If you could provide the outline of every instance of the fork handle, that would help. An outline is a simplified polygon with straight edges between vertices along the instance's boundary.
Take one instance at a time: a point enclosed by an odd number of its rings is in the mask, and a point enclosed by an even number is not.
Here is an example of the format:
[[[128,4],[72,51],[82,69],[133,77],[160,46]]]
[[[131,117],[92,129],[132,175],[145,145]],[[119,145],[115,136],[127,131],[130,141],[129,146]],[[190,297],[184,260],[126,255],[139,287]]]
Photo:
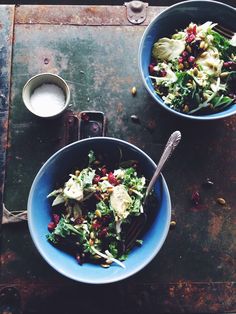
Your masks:
[[[145,204],[147,197],[152,189],[160,174],[167,160],[168,160],[179,143],[181,139],[181,132],[179,131],[174,131],[169,138],[164,150],[158,163],[156,169],[150,182],[147,188],[143,203]]]

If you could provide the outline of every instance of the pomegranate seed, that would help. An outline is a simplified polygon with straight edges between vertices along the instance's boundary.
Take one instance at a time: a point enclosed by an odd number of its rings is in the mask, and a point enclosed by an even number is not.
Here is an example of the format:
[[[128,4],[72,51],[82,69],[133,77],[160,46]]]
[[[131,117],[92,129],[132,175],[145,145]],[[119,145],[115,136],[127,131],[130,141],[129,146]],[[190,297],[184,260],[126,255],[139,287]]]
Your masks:
[[[182,57],[185,58],[188,56],[188,53],[185,49],[182,53]]]
[[[100,181],[101,177],[99,175],[95,175],[93,179],[93,183],[96,184]]]
[[[228,62],[227,63],[227,67],[231,70],[236,70],[236,62],[230,61]]]
[[[105,176],[107,173],[107,168],[106,167],[102,167],[101,170],[102,175]]]
[[[195,61],[195,57],[193,56],[189,56],[188,61],[190,63],[194,63]]]
[[[101,218],[102,220],[102,224],[104,225],[108,223],[109,223],[110,219],[111,218],[107,215],[106,215]]]
[[[150,74],[153,74],[155,72],[154,69],[154,65],[152,64],[149,65],[149,70]]]
[[[197,26],[195,23],[192,27],[188,27],[187,29],[187,33],[190,34],[195,34],[196,35]]]
[[[229,96],[231,98],[234,100],[236,99],[236,94],[230,93]]]
[[[229,69],[232,70],[236,70],[236,62],[230,61],[226,62],[224,62],[223,65],[224,67]]]
[[[53,214],[53,221],[56,226],[59,222],[60,218],[60,216],[58,214]]]
[[[48,229],[51,233],[55,228],[56,226],[54,222],[52,221],[48,223]]]
[[[187,44],[188,43],[192,42],[195,38],[195,36],[192,32],[192,34],[188,35],[186,39]]]
[[[198,191],[194,191],[192,194],[192,200],[195,205],[198,205],[200,200],[200,193]]]
[[[163,77],[164,77],[168,74],[167,73],[165,70],[161,70],[160,72],[160,76]]]
[[[108,175],[108,179],[109,183],[114,184],[112,185],[117,185],[118,181],[117,183],[117,180],[112,172],[111,171]]]
[[[96,221],[92,223],[92,225],[93,229],[97,230],[101,228],[101,223],[96,220],[94,220]]]
[[[99,232],[98,236],[101,238],[107,236],[108,232],[106,227],[104,228]]]

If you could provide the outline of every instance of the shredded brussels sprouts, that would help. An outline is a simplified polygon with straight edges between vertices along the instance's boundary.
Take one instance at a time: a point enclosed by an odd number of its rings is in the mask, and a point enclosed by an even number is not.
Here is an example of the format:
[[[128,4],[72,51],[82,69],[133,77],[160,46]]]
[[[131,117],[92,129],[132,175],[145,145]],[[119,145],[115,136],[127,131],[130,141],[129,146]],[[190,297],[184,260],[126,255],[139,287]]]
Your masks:
[[[83,169],[76,169],[74,173],[69,175],[69,179],[60,188],[53,191],[48,195],[48,198],[55,198],[52,202],[52,219],[48,226],[49,232],[46,237],[51,243],[61,249],[68,251],[75,256],[79,263],[90,261],[104,265],[107,267],[113,262],[124,268],[123,260],[128,256],[129,251],[123,246],[126,234],[124,230],[130,223],[132,218],[143,213],[142,201],[146,190],[146,180],[144,176],[138,175],[137,162],[126,162],[127,167],[121,167],[117,169],[108,169],[102,160],[97,160],[93,150],[88,153],[88,167]]]
[[[228,40],[213,29],[217,25],[209,21],[200,25],[191,22],[184,30],[178,31],[169,38],[165,37],[160,39],[153,45],[152,58],[149,68],[150,75],[155,91],[163,100],[166,105],[175,110],[187,114],[207,114],[217,112],[223,110],[233,104],[236,100],[235,80],[236,72],[236,50],[235,39]]]

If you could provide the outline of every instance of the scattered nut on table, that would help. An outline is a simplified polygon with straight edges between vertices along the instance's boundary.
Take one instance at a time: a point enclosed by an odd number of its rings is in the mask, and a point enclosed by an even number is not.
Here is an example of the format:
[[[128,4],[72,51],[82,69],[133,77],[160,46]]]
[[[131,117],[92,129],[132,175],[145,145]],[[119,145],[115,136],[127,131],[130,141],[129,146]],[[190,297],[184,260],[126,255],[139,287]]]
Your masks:
[[[136,95],[137,91],[136,87],[134,85],[131,90],[131,93],[134,97]]]
[[[225,199],[223,198],[217,198],[217,200],[216,200],[218,204],[223,205],[227,204],[226,203]]]
[[[131,114],[131,120],[135,123],[140,123],[140,120],[138,116],[133,114],[132,116]]]

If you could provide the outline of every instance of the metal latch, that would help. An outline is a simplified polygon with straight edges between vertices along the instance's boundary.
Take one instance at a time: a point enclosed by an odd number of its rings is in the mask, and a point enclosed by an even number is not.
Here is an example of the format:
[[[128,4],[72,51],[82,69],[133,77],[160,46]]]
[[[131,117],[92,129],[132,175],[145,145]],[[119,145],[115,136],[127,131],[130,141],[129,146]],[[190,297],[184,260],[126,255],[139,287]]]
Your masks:
[[[148,3],[147,3],[140,1],[132,1],[130,2],[125,2],[124,5],[126,6],[127,18],[132,24],[140,24],[144,22],[146,18],[147,12]]]
[[[106,132],[107,120],[104,113],[100,111],[88,111],[74,112],[69,110],[64,113],[62,122],[63,128],[59,143],[59,149],[77,140],[92,137],[105,136]]]
[[[105,136],[106,128],[106,119],[104,113],[100,111],[84,111],[80,112],[78,117],[79,119],[79,126],[78,135],[79,139],[89,138],[90,137]]]

